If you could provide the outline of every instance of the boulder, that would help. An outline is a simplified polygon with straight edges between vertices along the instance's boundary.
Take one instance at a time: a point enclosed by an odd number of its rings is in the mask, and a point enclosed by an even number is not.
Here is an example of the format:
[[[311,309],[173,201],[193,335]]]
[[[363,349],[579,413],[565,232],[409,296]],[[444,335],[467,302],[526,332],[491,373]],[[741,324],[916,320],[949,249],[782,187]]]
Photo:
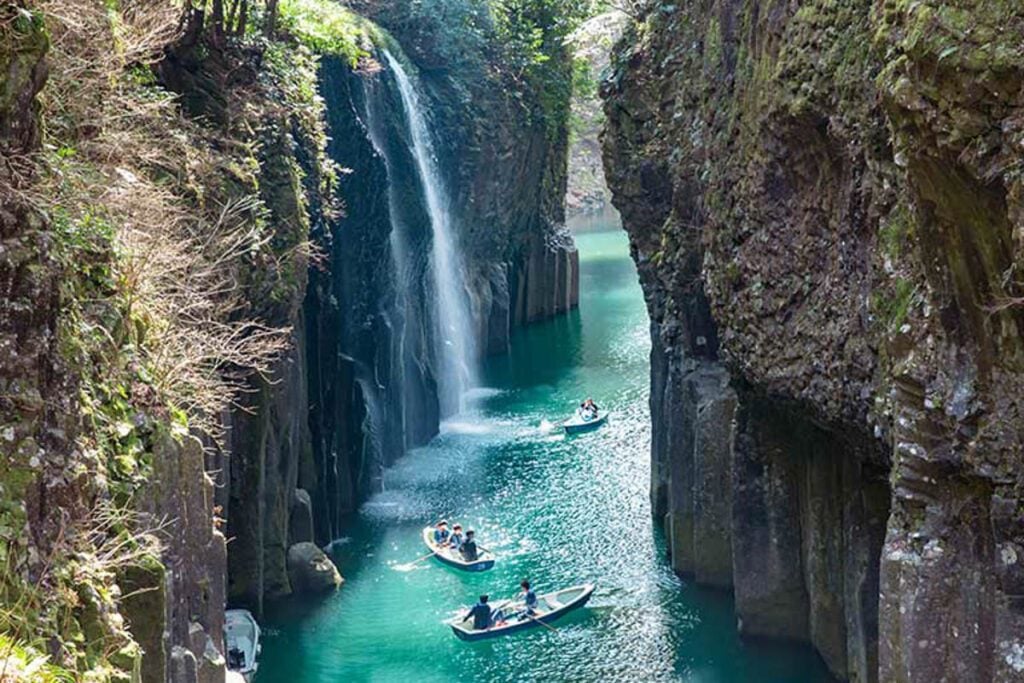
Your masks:
[[[288,575],[294,594],[317,594],[338,588],[344,582],[332,560],[312,542],[301,542],[293,545],[287,551],[287,561]]]
[[[289,540],[291,544],[314,541],[314,533],[312,504],[310,496],[306,490],[300,488],[293,491],[289,517]]]

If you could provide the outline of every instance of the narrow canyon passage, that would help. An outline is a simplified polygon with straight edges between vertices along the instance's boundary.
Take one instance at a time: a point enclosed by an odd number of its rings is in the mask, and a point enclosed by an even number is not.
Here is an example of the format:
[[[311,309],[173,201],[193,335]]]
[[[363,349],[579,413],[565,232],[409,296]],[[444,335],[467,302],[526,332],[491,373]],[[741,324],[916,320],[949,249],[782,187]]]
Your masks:
[[[624,232],[606,223],[577,234],[581,265],[581,304],[576,314],[521,330],[513,339],[511,354],[491,358],[482,373],[487,389],[476,391],[477,409],[447,422],[438,438],[399,461],[384,477],[385,491],[370,498],[333,549],[347,585],[339,593],[316,605],[291,602],[268,611],[263,656],[257,682],[385,681],[680,680],[707,682],[804,682],[829,680],[821,662],[809,649],[741,642],[736,632],[731,600],[726,594],[701,590],[679,580],[669,566],[663,537],[652,521],[649,504],[650,426],[648,410],[649,324]],[[474,644],[459,642],[441,621],[485,591],[497,599],[513,594],[522,577],[529,577],[541,592],[589,580],[598,586],[589,607],[557,623],[558,633],[537,629],[517,637]],[[477,528],[482,544],[500,554],[494,570],[477,575],[454,572],[428,561],[405,566],[424,553],[418,530],[441,515]],[[567,439],[552,423],[564,417],[585,393],[613,411],[611,423],[595,433]]]

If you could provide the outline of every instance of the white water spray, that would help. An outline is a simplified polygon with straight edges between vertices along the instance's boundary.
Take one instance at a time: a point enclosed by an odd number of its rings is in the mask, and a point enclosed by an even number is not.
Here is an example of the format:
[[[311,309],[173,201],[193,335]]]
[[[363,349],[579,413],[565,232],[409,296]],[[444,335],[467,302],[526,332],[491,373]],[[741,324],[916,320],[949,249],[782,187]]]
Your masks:
[[[404,108],[412,142],[412,150],[423,189],[432,230],[431,268],[437,297],[436,305],[439,332],[438,349],[439,379],[442,413],[450,415],[461,411],[464,393],[477,385],[475,369],[476,354],[474,334],[470,320],[467,292],[462,278],[463,264],[455,245],[448,195],[439,170],[432,139],[417,89],[402,64],[385,50],[384,57],[395,78]]]

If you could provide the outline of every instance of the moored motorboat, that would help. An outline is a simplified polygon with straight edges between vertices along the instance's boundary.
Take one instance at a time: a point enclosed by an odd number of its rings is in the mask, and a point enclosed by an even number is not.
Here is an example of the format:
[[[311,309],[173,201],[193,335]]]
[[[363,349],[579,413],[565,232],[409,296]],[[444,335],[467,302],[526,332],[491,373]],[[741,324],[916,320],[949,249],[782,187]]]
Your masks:
[[[257,659],[261,651],[260,638],[261,631],[258,624],[253,616],[248,610],[240,609],[230,609],[225,612],[225,649],[228,669],[242,675],[246,681],[251,681],[257,670],[258,666]]]
[[[589,431],[598,428],[608,420],[609,413],[605,412],[591,418],[586,417],[578,411],[570,419],[565,421],[562,425],[567,434],[571,434]]]
[[[498,616],[494,625],[487,629],[479,630],[473,628],[469,622],[460,615],[446,621],[456,636],[463,640],[474,641],[512,634],[527,629],[547,624],[586,604],[594,591],[594,584],[583,584],[538,596],[536,615],[526,616],[523,602],[511,602],[496,606],[495,611]]]
[[[493,567],[496,559],[493,553],[480,549],[477,559],[472,561],[465,560],[460,553],[449,548],[443,548],[434,542],[434,527],[425,527],[423,531],[423,540],[430,551],[434,553],[434,557],[443,563],[464,571],[486,571]]]

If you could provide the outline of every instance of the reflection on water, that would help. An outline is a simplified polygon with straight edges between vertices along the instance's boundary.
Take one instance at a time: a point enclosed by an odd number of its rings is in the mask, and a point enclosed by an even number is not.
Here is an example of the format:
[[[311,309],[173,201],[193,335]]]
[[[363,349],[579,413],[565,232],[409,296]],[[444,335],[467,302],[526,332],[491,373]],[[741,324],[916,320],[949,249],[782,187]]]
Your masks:
[[[818,659],[805,649],[745,644],[736,637],[730,597],[698,590],[679,580],[668,568],[663,538],[651,522],[648,495],[650,429],[647,404],[649,338],[645,309],[623,232],[589,231],[577,236],[581,257],[581,305],[578,313],[518,332],[509,356],[491,359],[472,401],[476,409],[447,421],[439,438],[400,461],[385,474],[385,492],[372,497],[345,533],[351,540],[331,548],[347,581],[340,593],[318,604],[288,602],[271,614],[258,683],[465,681],[603,681],[803,682],[828,680]],[[482,643],[463,643],[440,622],[485,591],[497,599],[511,596],[525,576],[542,592],[588,581],[598,586],[589,608],[556,623],[557,633],[542,629]],[[445,516],[476,528],[481,544],[499,554],[495,570],[480,574],[457,573],[430,560],[411,564],[425,552],[419,537],[421,527]],[[568,438],[556,427],[585,394],[614,411],[613,420],[594,433]]]

